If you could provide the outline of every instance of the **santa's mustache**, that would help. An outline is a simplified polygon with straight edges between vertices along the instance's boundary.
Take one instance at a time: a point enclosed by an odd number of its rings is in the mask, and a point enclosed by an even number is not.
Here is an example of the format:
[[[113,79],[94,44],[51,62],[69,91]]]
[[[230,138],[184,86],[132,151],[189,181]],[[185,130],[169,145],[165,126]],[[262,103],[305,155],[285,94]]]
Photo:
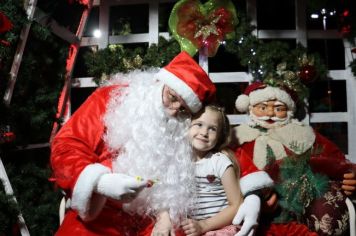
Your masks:
[[[256,117],[258,121],[259,120],[263,121],[272,120],[277,122],[280,121],[284,121],[288,118],[281,118],[274,116],[275,117],[266,116],[262,116],[260,117]]]

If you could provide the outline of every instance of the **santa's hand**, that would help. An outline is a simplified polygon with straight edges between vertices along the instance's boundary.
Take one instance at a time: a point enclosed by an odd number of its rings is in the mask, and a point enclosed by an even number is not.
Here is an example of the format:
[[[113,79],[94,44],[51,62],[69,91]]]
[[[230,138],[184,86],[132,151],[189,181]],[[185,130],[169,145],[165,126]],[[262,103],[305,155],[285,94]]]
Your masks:
[[[243,222],[242,226],[240,230],[235,236],[243,236],[247,235],[249,236],[254,234],[254,229],[258,224],[257,219],[258,221],[259,211],[260,213],[261,202],[260,198],[256,195],[252,194],[253,195],[248,195],[244,200],[244,201],[239,208],[238,211],[233,220],[233,224],[235,225],[239,225]]]
[[[348,173],[344,174],[344,178],[342,182],[342,188],[347,196],[350,196],[354,194],[356,189],[356,174],[353,172]]]
[[[117,200],[124,202],[128,202],[132,201],[143,188],[147,186],[147,181],[139,181],[134,177],[118,173],[111,173],[107,174],[104,174],[100,177],[96,188],[96,192],[104,196]]]

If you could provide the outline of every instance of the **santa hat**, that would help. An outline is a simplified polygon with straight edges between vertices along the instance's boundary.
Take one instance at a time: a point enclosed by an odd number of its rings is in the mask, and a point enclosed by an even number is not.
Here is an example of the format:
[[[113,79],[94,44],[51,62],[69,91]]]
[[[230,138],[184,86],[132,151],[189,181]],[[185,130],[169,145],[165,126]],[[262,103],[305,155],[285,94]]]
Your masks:
[[[265,101],[272,100],[276,100],[285,103],[289,110],[294,111],[296,106],[297,98],[296,94],[292,91],[286,88],[282,88],[270,86],[261,82],[254,82],[248,86],[243,94],[239,95],[235,103],[237,110],[241,112],[246,112],[249,110],[249,106],[252,106]]]
[[[210,79],[207,74],[195,61],[187,52],[183,51],[175,57],[168,65],[163,68],[156,74],[156,78],[161,81],[180,95],[187,105],[192,112],[195,113],[201,108],[203,103],[211,102],[215,97],[216,90],[215,86]]]

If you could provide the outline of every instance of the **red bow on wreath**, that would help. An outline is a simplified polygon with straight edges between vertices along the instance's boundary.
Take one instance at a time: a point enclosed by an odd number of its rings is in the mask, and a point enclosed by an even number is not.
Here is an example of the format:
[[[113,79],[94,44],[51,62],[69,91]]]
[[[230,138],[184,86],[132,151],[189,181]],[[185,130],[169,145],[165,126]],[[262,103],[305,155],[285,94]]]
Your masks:
[[[211,0],[203,4],[202,4],[197,0],[181,0],[175,4],[171,13],[169,21],[169,27],[175,39],[179,42],[182,51],[186,51],[193,56],[199,49],[207,56],[211,57],[215,55],[220,44],[225,37],[229,38],[233,37],[235,27],[237,23],[237,17],[234,6],[230,0]]]

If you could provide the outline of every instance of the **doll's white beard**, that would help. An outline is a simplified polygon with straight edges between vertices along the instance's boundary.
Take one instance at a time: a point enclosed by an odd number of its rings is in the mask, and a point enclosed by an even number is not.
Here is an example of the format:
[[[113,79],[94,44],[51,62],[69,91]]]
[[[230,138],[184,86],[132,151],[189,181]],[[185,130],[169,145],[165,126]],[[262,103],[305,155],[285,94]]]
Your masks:
[[[140,78],[139,80],[132,80],[129,87],[123,91],[117,91],[128,95],[111,101],[104,119],[107,130],[105,140],[111,150],[119,153],[113,163],[113,171],[127,174],[131,176],[139,176],[145,179],[158,180],[151,188],[145,188],[134,201],[125,205],[125,211],[142,214],[153,214],[162,209],[168,209],[174,223],[178,224],[187,214],[192,204],[195,191],[194,176],[194,166],[192,160],[192,152],[186,136],[190,120],[186,118],[181,118],[167,117],[162,102],[162,94],[163,84],[153,80],[153,75],[142,72],[137,74]]]
[[[251,125],[255,126],[255,125],[268,129],[276,128],[281,127],[285,125],[290,123],[292,118],[293,118],[293,112],[288,110],[287,115],[285,118],[272,117],[264,116],[260,117],[256,116],[250,109],[250,114],[249,114],[251,122],[250,121]],[[274,123],[271,123],[265,122],[270,119],[274,121]]]

